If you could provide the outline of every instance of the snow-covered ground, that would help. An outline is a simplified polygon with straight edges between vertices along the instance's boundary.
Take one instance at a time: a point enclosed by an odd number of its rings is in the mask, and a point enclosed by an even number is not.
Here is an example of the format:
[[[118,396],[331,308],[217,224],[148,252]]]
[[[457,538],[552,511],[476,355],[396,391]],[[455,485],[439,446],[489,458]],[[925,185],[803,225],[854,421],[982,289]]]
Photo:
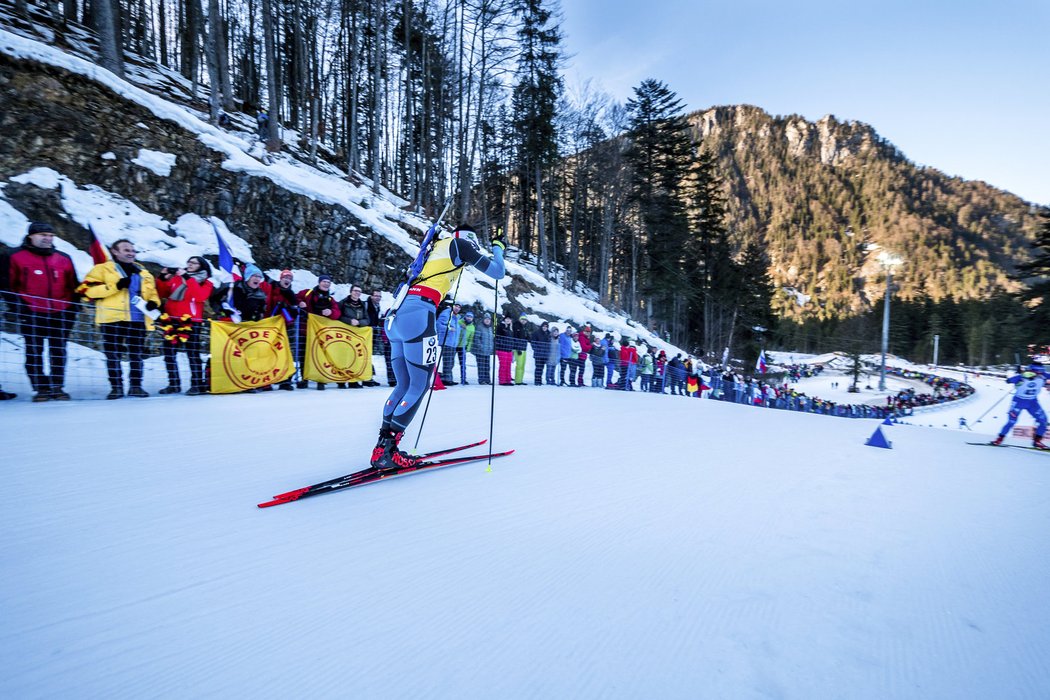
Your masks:
[[[524,386],[495,391],[495,448],[517,448],[510,458],[423,474],[263,510],[255,506],[274,494],[360,468],[373,442],[385,389],[40,404],[0,403],[6,504],[0,512],[0,668],[0,697],[665,698],[1038,698],[1050,696],[1050,543],[1050,455],[964,444],[991,435],[999,424],[979,426],[983,434],[810,415],[699,400],[598,390]],[[419,446],[425,450],[487,435],[490,388],[473,385],[435,393]],[[1007,386],[1000,380],[979,386],[972,412],[1002,396]],[[864,445],[877,426],[893,441],[891,451]]]

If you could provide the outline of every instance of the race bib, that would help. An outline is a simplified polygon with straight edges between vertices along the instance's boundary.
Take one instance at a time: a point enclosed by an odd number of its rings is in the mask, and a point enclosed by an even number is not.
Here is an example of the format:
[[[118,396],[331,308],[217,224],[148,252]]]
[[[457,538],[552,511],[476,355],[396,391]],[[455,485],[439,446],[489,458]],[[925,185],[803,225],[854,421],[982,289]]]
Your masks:
[[[440,354],[440,347],[438,343],[437,335],[422,338],[423,348],[423,364],[427,366],[437,364]]]
[[[1045,383],[1045,378],[1038,376],[1034,378],[1026,380],[1020,383],[1017,393],[1017,398],[1028,399],[1032,399],[1037,398]]]

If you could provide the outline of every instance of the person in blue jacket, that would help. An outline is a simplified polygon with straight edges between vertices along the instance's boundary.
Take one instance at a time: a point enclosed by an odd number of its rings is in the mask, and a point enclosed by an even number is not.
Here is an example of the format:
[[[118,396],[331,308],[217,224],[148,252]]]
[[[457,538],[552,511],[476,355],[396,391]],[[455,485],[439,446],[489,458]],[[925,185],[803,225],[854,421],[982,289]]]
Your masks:
[[[564,333],[558,337],[559,345],[559,359],[560,363],[559,380],[558,386],[566,386],[565,375],[567,370],[571,364],[572,356],[572,339],[571,335],[574,331],[573,327],[569,326]],[[575,375],[575,372],[570,373]]]
[[[1015,391],[1007,421],[992,444],[1000,445],[1009,431],[1016,423],[1022,411],[1027,410],[1035,419],[1037,423],[1033,440],[1033,447],[1044,450],[1050,449],[1043,441],[1047,426],[1047,417],[1038,400],[1039,395],[1046,385],[1047,375],[1043,365],[1039,362],[1033,362],[1018,374],[1007,379],[1008,383],[1016,385]]]

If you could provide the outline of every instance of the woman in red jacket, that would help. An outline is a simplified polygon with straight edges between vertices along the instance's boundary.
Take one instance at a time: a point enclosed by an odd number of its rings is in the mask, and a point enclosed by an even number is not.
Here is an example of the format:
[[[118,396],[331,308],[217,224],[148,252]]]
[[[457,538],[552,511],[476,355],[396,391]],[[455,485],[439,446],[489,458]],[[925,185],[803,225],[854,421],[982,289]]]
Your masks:
[[[173,272],[164,267],[156,283],[158,293],[163,301],[164,311],[157,324],[164,334],[162,346],[169,384],[160,394],[172,394],[181,392],[181,386],[177,361],[177,349],[184,347],[189,361],[191,373],[191,384],[187,394],[196,395],[207,393],[201,357],[201,336],[205,306],[215,287],[210,280],[211,269],[207,261],[196,255],[187,260],[186,267]]]

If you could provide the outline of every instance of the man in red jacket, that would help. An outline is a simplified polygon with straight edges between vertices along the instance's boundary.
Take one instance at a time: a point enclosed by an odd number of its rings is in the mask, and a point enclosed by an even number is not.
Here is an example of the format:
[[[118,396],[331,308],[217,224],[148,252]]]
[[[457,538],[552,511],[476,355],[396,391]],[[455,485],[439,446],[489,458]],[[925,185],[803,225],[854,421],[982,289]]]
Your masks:
[[[633,385],[634,372],[638,362],[638,355],[637,350],[633,343],[624,339],[623,344],[620,350],[620,377],[617,379],[621,389],[628,391],[634,391]]]
[[[75,318],[74,292],[79,284],[71,257],[54,249],[54,230],[48,223],[31,223],[21,248],[10,256],[7,270],[8,286],[25,341],[25,368],[34,390],[33,402],[70,399],[63,389],[66,361],[66,343]],[[50,374],[45,374],[43,358],[45,341],[47,345]]]

